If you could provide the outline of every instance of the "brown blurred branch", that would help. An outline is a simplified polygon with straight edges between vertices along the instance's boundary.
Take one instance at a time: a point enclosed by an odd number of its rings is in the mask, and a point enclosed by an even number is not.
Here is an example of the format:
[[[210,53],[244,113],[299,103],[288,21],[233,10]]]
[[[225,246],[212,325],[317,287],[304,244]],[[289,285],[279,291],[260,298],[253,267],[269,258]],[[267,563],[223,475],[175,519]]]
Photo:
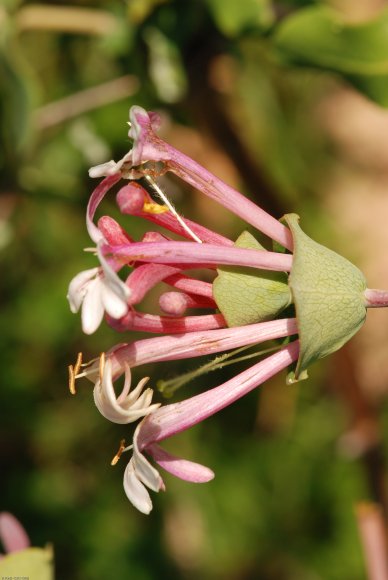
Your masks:
[[[110,12],[102,10],[76,7],[77,6],[54,6],[43,4],[32,4],[19,9],[15,16],[15,22],[16,26],[19,31],[33,30],[46,30],[56,32],[81,33],[82,34],[99,35],[112,34],[118,29],[119,25],[118,19]]]
[[[213,88],[209,80],[214,59],[224,52],[222,40],[219,36],[218,31],[214,30],[214,34],[208,31],[204,37],[194,39],[193,45],[189,47],[184,58],[189,80],[188,103],[198,124],[202,130],[207,131],[219,144],[221,149],[227,153],[253,197],[257,199],[261,207],[276,217],[281,217],[286,211],[276,189],[261,164],[260,159],[254,158],[249,150],[241,139],[227,112],[222,94]]]
[[[82,114],[133,95],[139,89],[139,82],[137,78],[133,76],[127,75],[76,93],[52,103],[43,106],[35,111],[33,119],[35,125],[38,130],[44,130],[78,116]]]

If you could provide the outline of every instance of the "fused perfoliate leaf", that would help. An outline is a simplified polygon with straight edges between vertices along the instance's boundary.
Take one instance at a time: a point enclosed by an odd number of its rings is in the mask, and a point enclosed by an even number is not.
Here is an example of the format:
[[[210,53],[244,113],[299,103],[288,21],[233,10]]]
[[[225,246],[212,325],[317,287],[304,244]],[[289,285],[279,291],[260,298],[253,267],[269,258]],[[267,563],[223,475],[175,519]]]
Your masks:
[[[336,351],[354,335],[362,325],[366,316],[365,297],[366,281],[361,271],[346,259],[309,238],[301,229],[298,223],[300,217],[295,214],[287,214],[285,219],[292,232],[294,243],[293,265],[289,278],[289,282],[296,310],[300,342],[300,354],[295,373],[295,380],[306,378],[305,370],[314,361]]]
[[[213,284],[213,295],[219,309],[230,327],[260,322],[274,318],[291,303],[291,293],[287,283],[287,274],[280,272],[265,271],[244,267],[223,267],[218,269],[218,275]],[[264,250],[263,246],[248,232],[243,232],[235,243],[236,247],[249,249]]]
[[[32,547],[21,551],[9,553],[0,560],[0,576],[3,578],[27,578],[30,580],[54,580],[53,571],[53,552],[51,547],[43,548],[45,549]]]

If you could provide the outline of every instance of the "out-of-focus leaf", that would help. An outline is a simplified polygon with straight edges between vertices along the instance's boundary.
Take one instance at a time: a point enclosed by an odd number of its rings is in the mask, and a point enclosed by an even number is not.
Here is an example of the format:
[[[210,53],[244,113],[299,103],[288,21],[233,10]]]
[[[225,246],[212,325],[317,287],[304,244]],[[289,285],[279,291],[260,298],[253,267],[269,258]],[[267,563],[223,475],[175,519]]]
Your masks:
[[[18,65],[12,57],[5,52],[0,54],[0,112],[1,128],[0,143],[3,149],[4,159],[0,164],[8,162],[11,159],[24,143],[28,132],[30,103],[28,91],[25,80],[22,74],[19,74]]]
[[[312,7],[300,11],[283,21],[277,30],[274,38],[275,44],[284,61],[297,65],[309,66],[339,73],[361,91],[381,105],[388,106],[388,10],[384,10],[375,19],[360,23],[350,23],[340,14],[326,7]]]
[[[220,31],[229,37],[236,37],[244,31],[248,29],[265,29],[271,25],[273,21],[273,14],[269,0],[240,0],[236,2],[236,0],[205,0]]]
[[[138,24],[142,23],[152,12],[158,5],[163,4],[168,2],[168,0],[131,0],[128,4],[128,15],[130,22]]]
[[[2,0],[2,9],[7,10],[14,10],[20,5],[22,0]]]
[[[52,565],[53,557],[53,553],[51,547],[43,548],[30,548],[9,554],[0,561],[0,573],[4,579],[6,577],[15,578],[29,578],[29,580],[53,580],[53,569]]]
[[[149,48],[149,74],[154,84],[159,97],[164,101],[168,103],[173,103],[179,101],[184,95],[186,88],[186,79],[178,48],[173,42],[159,30],[153,27],[149,27],[144,31],[144,36]]]

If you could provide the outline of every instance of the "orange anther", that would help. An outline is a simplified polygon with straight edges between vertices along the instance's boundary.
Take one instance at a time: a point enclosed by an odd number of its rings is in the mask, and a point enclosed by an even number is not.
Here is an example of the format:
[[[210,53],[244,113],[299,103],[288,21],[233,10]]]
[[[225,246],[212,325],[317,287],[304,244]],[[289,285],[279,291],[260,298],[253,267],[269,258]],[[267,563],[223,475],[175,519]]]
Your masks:
[[[99,363],[99,370],[100,382],[102,382],[105,365],[105,354],[103,351],[100,356]]]
[[[116,454],[113,458],[111,462],[112,467],[113,466],[116,465],[120,458],[122,454],[125,449],[125,439],[122,439],[120,442],[119,448]]]
[[[69,389],[71,394],[74,395],[76,394],[75,381],[75,374],[73,365],[69,365],[68,367],[69,375]]]
[[[82,352],[79,352],[77,358],[76,362],[74,366],[74,374],[75,376],[78,375],[79,372],[82,365]]]

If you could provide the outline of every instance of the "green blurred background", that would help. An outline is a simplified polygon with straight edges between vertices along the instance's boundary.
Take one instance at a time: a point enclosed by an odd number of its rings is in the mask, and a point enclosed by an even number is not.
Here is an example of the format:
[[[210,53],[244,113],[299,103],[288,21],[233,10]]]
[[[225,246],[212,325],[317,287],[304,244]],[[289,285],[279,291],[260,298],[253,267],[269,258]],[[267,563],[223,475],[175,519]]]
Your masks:
[[[153,495],[154,511],[146,518],[128,503],[121,484],[125,458],[113,469],[109,464],[121,437],[131,438],[132,428],[108,424],[94,408],[90,383],[80,383],[76,398],[67,391],[67,366],[81,350],[87,359],[134,335],[118,336],[104,324],[91,338],[82,335],[79,317],[71,314],[66,299],[68,282],[77,272],[95,265],[94,259],[80,250],[90,244],[83,221],[88,197],[94,185],[86,172],[91,165],[121,157],[130,147],[127,132],[128,109],[133,103],[163,113],[165,138],[279,218],[285,212],[299,212],[306,232],[354,261],[366,273],[370,287],[388,287],[387,247],[388,192],[388,14],[383,1],[211,0],[86,0],[42,3],[2,0],[0,7],[0,71],[1,193],[0,202],[1,382],[0,395],[1,509],[12,512],[24,523],[34,545],[54,544],[57,579],[135,578],[306,580],[359,580],[366,576],[354,507],[361,501],[375,501],[387,512],[386,483],[388,352],[388,318],[386,312],[371,312],[361,334],[336,355],[312,368],[309,381],[290,387],[282,375],[218,415],[165,445],[176,453],[214,468],[216,480],[206,485],[190,485],[166,475],[167,494]],[[209,210],[209,201],[171,181],[164,185],[182,214],[235,238],[242,226],[222,209]],[[187,369],[185,362],[141,369],[139,377],[149,373],[153,381]],[[228,369],[189,388],[182,396],[219,383],[237,371]],[[121,222],[136,238],[145,226],[128,217]],[[105,211],[117,215],[111,199],[106,201]]]

